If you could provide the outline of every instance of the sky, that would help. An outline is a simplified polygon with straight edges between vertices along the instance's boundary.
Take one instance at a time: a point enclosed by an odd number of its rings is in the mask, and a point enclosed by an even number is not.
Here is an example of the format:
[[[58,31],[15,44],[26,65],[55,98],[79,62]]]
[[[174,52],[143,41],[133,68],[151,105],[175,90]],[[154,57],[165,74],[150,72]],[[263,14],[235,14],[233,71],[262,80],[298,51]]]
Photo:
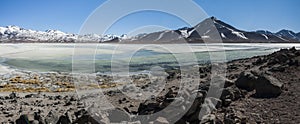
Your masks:
[[[14,25],[29,29],[39,30],[43,31],[49,29],[55,29],[70,33],[78,33],[82,25],[92,12],[106,1],[104,0],[0,0],[0,26]],[[300,15],[299,17],[300,9],[300,0],[192,0],[197,4],[206,12],[208,16],[214,16],[223,21],[239,29],[248,31],[261,30],[268,30],[274,32],[284,29],[300,32]],[[107,34],[125,34],[143,26],[152,25],[160,26],[171,29],[175,29],[188,26],[184,21],[172,15],[154,11],[144,11],[128,15],[115,23],[107,32]],[[115,5],[121,7],[123,5]],[[178,8],[182,7],[178,4]]]

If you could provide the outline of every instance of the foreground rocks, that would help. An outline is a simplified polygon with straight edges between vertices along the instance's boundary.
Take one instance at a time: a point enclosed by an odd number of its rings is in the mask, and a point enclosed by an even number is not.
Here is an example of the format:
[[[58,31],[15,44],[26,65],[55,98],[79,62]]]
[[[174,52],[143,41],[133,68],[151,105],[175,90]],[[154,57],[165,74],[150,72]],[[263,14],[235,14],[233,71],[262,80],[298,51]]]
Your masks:
[[[270,75],[264,74],[253,74],[253,72],[242,72],[240,76],[237,80],[236,82],[236,86],[239,88],[244,89],[248,91],[253,91],[254,89],[256,93],[254,95],[257,97],[266,97],[264,98],[276,97],[280,95],[282,91],[283,85],[283,83],[279,82],[277,79]]]
[[[276,97],[280,95],[282,91],[283,85],[283,83],[282,83],[272,76],[268,76],[266,75],[264,76],[260,76],[258,79],[257,83],[255,85],[255,89],[256,91],[255,96],[260,97],[265,97],[267,98],[272,97]]]
[[[199,66],[200,78],[200,84],[196,86],[192,85],[195,77],[191,77],[185,81],[185,85],[191,85],[192,89],[180,89],[180,79],[182,78],[178,70],[169,71],[165,81],[165,86],[159,95],[151,96],[146,100],[134,99],[123,94],[128,92],[132,92],[136,93],[136,98],[147,96],[137,89],[141,89],[151,91],[159,90],[161,86],[155,81],[155,85],[151,84],[149,77],[142,75],[131,76],[136,86],[130,85],[121,86],[118,90],[118,85],[113,86],[107,83],[113,80],[110,76],[103,76],[98,75],[96,79],[101,85],[107,86],[102,94],[98,93],[85,93],[81,95],[74,92],[50,92],[22,93],[16,92],[2,93],[0,96],[0,118],[1,122],[6,123],[29,124],[27,123],[44,124],[68,124],[75,123],[80,124],[89,123],[93,124],[120,123],[137,124],[141,123],[158,124],[162,124],[175,123],[180,124],[193,123],[224,123],[228,124],[235,123],[300,123],[300,97],[299,83],[300,70],[299,66],[300,52],[293,48],[291,49],[284,49],[269,55],[250,58],[232,61],[227,63],[227,67],[226,76],[216,76],[215,80],[210,79],[212,75],[210,71],[213,65],[205,65]],[[16,82],[7,82],[16,76],[2,76],[4,84],[14,83],[19,87],[26,85],[40,86],[46,80],[47,74],[36,74],[40,76],[36,79],[35,84],[27,84],[29,79],[23,75],[19,78],[11,80]],[[56,76],[49,80],[48,89],[70,87],[72,84],[64,83],[75,79],[69,78],[70,74],[52,74]],[[104,107],[102,103],[102,97],[107,99],[114,108]],[[154,116],[160,112],[165,113],[160,115]],[[155,78],[156,81],[163,80],[160,78]],[[167,111],[167,107],[174,108]],[[175,113],[180,112],[180,116]],[[100,98],[100,102],[96,100]]]

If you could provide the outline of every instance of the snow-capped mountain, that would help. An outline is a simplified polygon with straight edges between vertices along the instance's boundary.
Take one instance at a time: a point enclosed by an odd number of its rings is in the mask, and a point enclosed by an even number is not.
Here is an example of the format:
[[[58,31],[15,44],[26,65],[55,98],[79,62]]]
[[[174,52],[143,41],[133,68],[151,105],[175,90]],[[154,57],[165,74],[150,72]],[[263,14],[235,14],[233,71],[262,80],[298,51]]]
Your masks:
[[[276,33],[271,32],[266,30],[250,31],[246,31],[240,30],[214,17],[206,19],[193,27],[186,27],[175,30],[168,30],[156,32],[145,34],[141,34],[131,37],[124,35],[119,36],[115,35],[106,35],[88,34],[84,35],[72,34],[63,32],[56,30],[37,31],[28,29],[26,29],[15,26],[0,27],[0,42],[48,42],[52,43],[53,42],[57,43],[70,42],[72,43],[77,42],[87,42],[92,43],[111,42],[134,43],[175,43],[182,42],[195,43],[210,42],[214,42],[222,39],[222,42],[229,43],[233,43],[242,42],[249,43],[251,42],[256,43],[263,42],[261,43],[270,42],[300,42],[300,33],[295,33],[292,31],[286,30],[282,30]]]
[[[84,42],[96,42],[94,43],[103,42],[108,42],[113,40],[117,38],[118,39],[125,39],[128,37],[125,35],[120,36],[112,35],[104,35],[90,34],[82,35],[67,33],[61,31],[55,30],[38,31],[27,29],[21,28],[17,26],[7,26],[5,27],[0,27],[0,42],[14,43],[15,42],[37,42],[54,43],[52,42],[59,43],[65,43]]]
[[[300,42],[300,35],[299,37],[300,32],[297,34],[291,31],[285,30],[280,31],[276,33],[273,33],[269,31],[264,30],[252,31],[246,31],[240,30],[214,17],[206,19],[195,26],[190,28],[186,27],[180,29],[174,30],[169,30],[145,34],[130,40],[131,41],[126,40],[127,42],[142,43],[175,43],[185,41],[183,42],[196,43],[200,43],[205,41],[212,42],[222,39],[222,42],[232,43],[239,42],[248,42],[246,43],[253,42]]]
[[[277,31],[276,35],[284,38],[288,38],[296,40],[300,40],[300,37],[296,36],[298,35],[292,31],[288,30],[282,30],[278,32]]]

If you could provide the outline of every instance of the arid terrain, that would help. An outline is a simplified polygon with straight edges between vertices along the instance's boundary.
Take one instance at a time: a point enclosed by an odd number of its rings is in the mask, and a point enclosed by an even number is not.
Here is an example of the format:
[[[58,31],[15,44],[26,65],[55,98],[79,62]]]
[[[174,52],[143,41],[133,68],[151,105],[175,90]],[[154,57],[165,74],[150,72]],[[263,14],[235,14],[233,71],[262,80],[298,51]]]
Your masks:
[[[300,100],[299,96],[300,92],[299,76],[300,52],[294,48],[289,49],[283,49],[270,55],[260,56],[244,59],[236,60],[219,64],[226,67],[226,76],[219,76],[215,80],[211,80],[212,75],[211,70],[215,65],[200,65],[191,69],[199,71],[200,80],[193,80],[194,77],[184,78],[179,69],[168,70],[166,78],[161,75],[150,78],[142,74],[132,75],[131,78],[135,86],[128,84],[128,82],[115,82],[112,77],[107,75],[89,75],[84,77],[66,73],[43,73],[20,71],[14,71],[9,74],[0,75],[1,82],[0,89],[0,119],[2,123],[10,123],[25,124],[29,123],[40,124],[49,124],[90,123],[94,124],[99,123],[148,123],[159,124],[176,123],[180,124],[191,123],[224,123],[228,124],[235,123],[300,123]],[[136,89],[142,89],[150,93],[162,90],[159,94],[148,96],[140,92]],[[137,98],[149,98],[145,100],[137,99],[123,94],[127,92],[135,94]],[[181,89],[182,81],[184,85],[196,86],[190,89]],[[163,111],[170,106],[178,109],[171,111]],[[176,115],[174,113],[181,110],[185,113]],[[209,93],[216,94],[220,94],[220,96],[210,96]],[[159,112],[165,113],[160,115],[154,115]],[[163,87],[161,84],[161,79],[165,83]],[[191,103],[189,98],[194,98]],[[192,79],[183,81],[180,79]]]

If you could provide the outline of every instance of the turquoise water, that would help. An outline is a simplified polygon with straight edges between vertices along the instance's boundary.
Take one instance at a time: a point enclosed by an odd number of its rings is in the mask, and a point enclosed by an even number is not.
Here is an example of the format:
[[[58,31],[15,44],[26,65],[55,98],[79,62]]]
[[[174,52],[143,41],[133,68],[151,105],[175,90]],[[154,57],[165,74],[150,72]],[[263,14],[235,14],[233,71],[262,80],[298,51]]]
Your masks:
[[[146,70],[154,66],[168,67],[169,66],[179,66],[180,61],[185,61],[182,63],[187,63],[196,60],[198,64],[210,63],[212,61],[224,62],[243,58],[247,58],[255,56],[269,54],[282,48],[288,48],[294,46],[300,49],[300,45],[296,44],[195,44],[183,45],[179,44],[161,45],[133,45],[99,44],[25,44],[0,44],[0,61],[2,65],[6,65],[14,68],[35,71],[41,71],[45,72],[50,71],[71,72],[74,67],[82,66],[82,69],[91,69],[85,66],[91,66],[95,72],[109,72],[112,64],[116,65],[116,64],[120,65],[124,64],[129,66],[131,71],[137,71]]]

